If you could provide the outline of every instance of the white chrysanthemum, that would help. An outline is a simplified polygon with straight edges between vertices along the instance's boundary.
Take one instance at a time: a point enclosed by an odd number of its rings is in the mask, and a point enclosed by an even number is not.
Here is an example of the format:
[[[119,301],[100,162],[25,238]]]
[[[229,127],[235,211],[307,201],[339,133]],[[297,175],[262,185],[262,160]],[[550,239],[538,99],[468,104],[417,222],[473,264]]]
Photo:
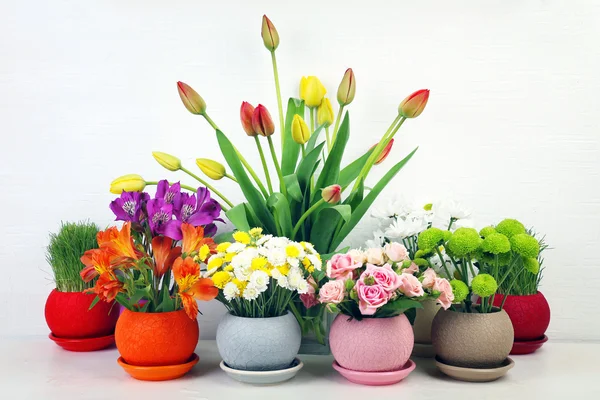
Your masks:
[[[396,198],[392,198],[384,204],[379,204],[372,208],[371,216],[381,220],[381,222],[386,223],[388,220],[397,218],[403,211],[403,201]]]
[[[304,242],[303,241],[306,252],[313,254],[317,253],[313,245],[309,242]]]
[[[270,241],[273,237],[273,235],[269,234],[268,235],[264,235],[256,241],[256,244],[259,246],[261,246],[265,244],[266,242]]]
[[[309,254],[307,257],[316,270],[321,271],[322,269],[322,262],[316,255]]]
[[[234,273],[235,277],[241,281],[248,281],[253,272],[251,266],[242,266],[238,267],[234,267]]]
[[[227,301],[231,301],[233,299],[238,297],[240,292],[238,287],[235,283],[231,282],[229,282],[224,286],[223,291],[224,296]]]
[[[233,242],[227,249],[226,252],[229,253],[238,253],[245,249],[246,247],[246,245],[242,243],[237,242]]]
[[[255,286],[249,283],[245,288],[242,297],[247,300],[255,300],[260,294],[260,293]]]
[[[270,251],[266,254],[266,256],[270,264],[276,267],[286,264],[287,260],[286,254],[284,249],[282,248],[280,249],[274,249]]]
[[[297,292],[300,294],[304,294],[308,293],[308,284],[306,280],[302,279],[298,284],[296,287]]]
[[[288,274],[287,279],[288,277],[289,286],[294,289],[297,289],[298,287],[304,279],[302,273],[299,271],[295,269],[290,269],[290,271]]]
[[[278,278],[276,278],[278,286],[279,286],[286,289],[290,289],[290,287],[288,279],[286,276],[280,274]]]
[[[267,290],[269,282],[269,276],[266,272],[259,270],[257,270],[252,273],[249,280],[251,285],[252,285],[261,293]]]
[[[264,246],[270,249],[281,249],[285,248],[290,241],[288,238],[282,237],[273,237],[273,238],[264,244]]]
[[[374,239],[366,241],[366,247],[369,248],[381,248],[385,243],[385,236],[383,231],[379,230],[378,230],[374,232],[373,233]]]
[[[275,268],[271,270],[271,277],[277,280],[278,279],[282,276],[283,276],[281,272],[276,268]]]
[[[390,238],[399,239],[404,239],[408,237],[416,235],[427,228],[427,224],[424,219],[411,218],[406,220],[402,219],[399,219],[393,222],[385,231],[385,235]]]

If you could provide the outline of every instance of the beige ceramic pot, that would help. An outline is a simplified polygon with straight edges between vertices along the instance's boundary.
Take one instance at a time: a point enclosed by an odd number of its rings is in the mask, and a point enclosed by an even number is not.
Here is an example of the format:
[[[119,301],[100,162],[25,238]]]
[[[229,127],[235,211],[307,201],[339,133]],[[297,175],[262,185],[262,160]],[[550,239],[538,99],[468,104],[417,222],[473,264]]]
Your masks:
[[[434,300],[428,300],[421,303],[423,308],[416,309],[416,316],[413,325],[413,330],[415,339],[415,343],[424,344],[431,344],[431,335],[432,323],[434,318],[440,309],[442,307]]]
[[[439,360],[447,364],[460,367],[477,368],[495,368],[501,366],[506,359],[512,347],[514,331],[508,314],[503,310],[490,313],[465,313],[448,310],[441,310],[435,317],[432,324],[432,344]]]

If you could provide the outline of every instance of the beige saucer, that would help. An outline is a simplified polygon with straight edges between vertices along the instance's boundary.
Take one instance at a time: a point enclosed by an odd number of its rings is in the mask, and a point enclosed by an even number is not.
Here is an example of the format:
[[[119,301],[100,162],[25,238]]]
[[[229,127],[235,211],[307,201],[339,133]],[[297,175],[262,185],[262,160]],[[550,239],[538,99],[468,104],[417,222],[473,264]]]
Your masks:
[[[415,357],[426,358],[434,358],[435,356],[435,351],[432,344],[420,343],[414,343],[413,351],[411,356]]]
[[[435,359],[437,367],[445,374],[455,379],[470,382],[487,382],[496,380],[505,375],[515,364],[511,358],[507,358],[500,367],[487,369],[479,368],[472,368],[458,367],[446,364],[442,362],[436,357]]]

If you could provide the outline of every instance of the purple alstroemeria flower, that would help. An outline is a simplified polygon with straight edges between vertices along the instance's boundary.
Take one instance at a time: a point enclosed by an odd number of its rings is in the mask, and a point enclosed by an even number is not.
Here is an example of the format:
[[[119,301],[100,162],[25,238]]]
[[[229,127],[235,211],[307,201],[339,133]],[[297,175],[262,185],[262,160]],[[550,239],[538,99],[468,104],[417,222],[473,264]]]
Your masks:
[[[119,198],[117,198],[110,203],[110,208],[116,216],[116,220],[125,221],[140,222],[144,217],[142,204],[148,201],[150,197],[146,192],[122,192]]]
[[[178,221],[173,220],[173,204],[166,203],[165,200],[159,198],[150,200],[147,203],[147,208],[149,225],[153,234],[161,234],[171,238],[174,240],[181,240],[183,236]]]
[[[155,195],[155,199],[162,199],[167,204],[173,204],[173,211],[176,215],[180,212],[182,204],[182,198],[181,187],[179,182],[169,185],[169,182],[166,180],[160,180],[157,186],[157,190]]]
[[[196,194],[190,196],[186,194],[183,195],[184,199],[180,212],[177,216],[178,220],[183,223],[188,223],[194,226],[202,226],[211,224],[215,221],[224,222],[220,217],[221,207],[217,200],[211,199],[210,192],[204,187],[199,187]]]

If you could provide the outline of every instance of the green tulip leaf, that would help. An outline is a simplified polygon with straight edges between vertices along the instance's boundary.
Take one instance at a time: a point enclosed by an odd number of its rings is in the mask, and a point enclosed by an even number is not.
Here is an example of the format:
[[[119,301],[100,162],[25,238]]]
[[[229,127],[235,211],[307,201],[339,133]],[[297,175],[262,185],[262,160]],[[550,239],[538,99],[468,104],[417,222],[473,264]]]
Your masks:
[[[247,218],[245,202],[237,205],[225,212],[226,216],[230,220],[237,230],[247,231],[251,228]]]
[[[312,151],[315,147],[320,134],[324,128],[326,126],[322,125],[318,127],[317,127],[311,136],[306,144],[306,152],[308,152]]]
[[[338,132],[336,140],[328,156],[322,171],[316,183],[316,191],[313,195],[311,200],[313,203],[318,199],[316,195],[317,191],[330,185],[338,183],[338,181],[340,174],[340,166],[344,151],[349,138],[349,114],[347,111]]]
[[[292,223],[290,212],[290,206],[286,198],[283,194],[279,193],[274,193],[267,199],[267,205],[272,209],[274,213],[277,217],[277,222],[281,230],[281,235],[289,238],[291,236],[293,228]]]
[[[315,166],[320,162],[319,157],[321,153],[323,146],[326,144],[323,142],[306,154],[299,164],[297,171],[297,176],[300,187],[302,189],[306,188],[315,170]]]
[[[348,165],[340,171],[339,183],[342,187],[346,187],[356,179],[365,164],[373,151],[373,149],[371,149],[362,156]]]
[[[297,175],[295,174],[291,174],[283,177],[284,183],[286,186],[288,194],[297,202],[301,202],[303,197],[302,192]]]

